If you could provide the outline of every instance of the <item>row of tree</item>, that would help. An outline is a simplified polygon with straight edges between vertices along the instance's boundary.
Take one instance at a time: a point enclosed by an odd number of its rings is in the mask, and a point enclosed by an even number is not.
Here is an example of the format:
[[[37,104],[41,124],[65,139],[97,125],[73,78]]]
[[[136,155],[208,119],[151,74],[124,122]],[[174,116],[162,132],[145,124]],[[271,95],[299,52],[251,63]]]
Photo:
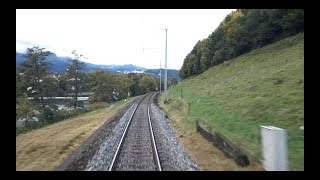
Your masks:
[[[108,72],[108,71],[103,70],[87,73],[88,82],[92,92],[94,92],[94,95],[90,96],[89,100],[91,103],[98,102],[107,102],[120,100],[131,96],[135,96],[147,93],[153,91],[157,90],[158,86],[158,82],[156,78],[142,74],[136,74],[132,73],[126,74],[113,74]]]
[[[279,40],[284,38],[304,31],[304,10],[302,9],[238,9],[225,17],[216,30],[210,34],[208,38],[202,40],[197,43],[192,50],[186,57],[180,71],[180,77],[184,79],[190,76],[199,74],[216,65],[220,64],[225,61],[234,58],[251,50]]]
[[[58,108],[49,100],[45,100],[46,97],[67,96],[72,96],[73,98],[72,105],[75,109],[81,105],[80,101],[77,100],[81,92],[93,92],[94,94],[89,97],[89,102],[91,103],[116,101],[127,98],[130,96],[135,96],[158,90],[159,80],[153,76],[144,74],[136,74],[132,73],[126,74],[120,74],[110,73],[104,70],[100,70],[88,73],[84,73],[83,71],[85,64],[79,59],[83,58],[83,55],[78,55],[75,51],[73,52],[74,57],[70,66],[64,74],[49,74],[48,71],[49,64],[43,60],[52,52],[44,51],[44,48],[34,47],[32,48],[28,48],[25,57],[26,59],[16,71],[16,107],[17,119],[22,118],[29,119],[33,117],[35,110],[39,112],[39,114],[43,115],[41,120],[44,122],[49,120],[51,111]],[[31,97],[34,100],[27,99]]]

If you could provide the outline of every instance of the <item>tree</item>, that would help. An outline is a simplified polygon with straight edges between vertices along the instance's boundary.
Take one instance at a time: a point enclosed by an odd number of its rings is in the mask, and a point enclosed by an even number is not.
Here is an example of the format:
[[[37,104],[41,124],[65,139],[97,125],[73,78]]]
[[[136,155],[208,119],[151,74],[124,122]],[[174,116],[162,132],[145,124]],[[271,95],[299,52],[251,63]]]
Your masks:
[[[298,32],[304,31],[304,10],[302,9],[289,9],[291,10],[287,10],[287,12],[283,17],[281,21],[282,23],[281,22],[284,31],[289,35],[295,34]]]
[[[129,78],[131,77],[129,76],[125,74],[126,75],[120,75],[119,77],[119,81],[116,85],[115,89],[116,89],[118,93],[119,91],[119,100],[123,99],[128,97],[128,93],[131,97],[131,93],[130,90],[132,86],[134,83],[133,79]]]
[[[70,94],[74,95],[74,99],[73,104],[74,108],[77,108],[79,105],[78,99],[78,95],[81,91],[82,83],[85,75],[83,72],[84,66],[85,68],[85,63],[78,60],[84,55],[78,55],[75,50],[71,52],[74,56],[74,59],[72,59],[72,63],[67,70],[68,83],[69,87],[69,92],[73,92]]]
[[[20,72],[17,68],[16,71],[16,103],[17,101],[23,94],[23,93],[27,92],[28,84],[26,80],[25,79],[25,74]]]
[[[210,49],[213,49],[213,45],[212,38],[209,36],[208,38],[203,40],[200,45],[202,54],[200,59],[201,73],[205,71],[210,68],[210,64],[212,59],[213,53],[214,52]]]
[[[130,95],[132,96],[136,96],[141,94],[140,89],[139,83],[140,79],[140,76],[134,73],[129,73],[128,76],[132,81],[133,82],[129,88]]]
[[[190,76],[194,75],[195,74],[194,71],[194,67],[193,69],[194,64],[195,56],[194,54],[189,54],[187,57],[186,65],[187,67],[187,75]]]
[[[58,77],[58,96],[63,96],[61,97],[67,96],[67,77],[66,73],[62,74]]]
[[[188,56],[185,57],[187,58],[185,58],[182,66],[179,72],[179,75],[181,79],[184,79],[188,77],[188,73],[187,64],[186,66],[188,59],[187,60]]]
[[[195,60],[192,62],[194,63],[193,66],[193,70],[194,74],[200,74],[201,70],[200,63],[200,58],[197,56],[195,56]]]
[[[139,87],[140,85],[141,93],[143,94],[151,92],[156,90],[157,86],[157,85],[156,81],[157,82],[155,78],[147,76],[143,76],[140,80]]]
[[[96,71],[89,74],[88,77],[90,83],[91,91],[95,92],[93,96],[90,96],[90,101],[91,103],[98,102],[107,102],[111,99],[112,93],[112,89],[113,89],[108,81],[109,72],[102,70],[98,71]]]
[[[49,64],[44,61],[45,57],[51,54],[51,52],[47,51],[42,51],[46,48],[40,48],[36,46],[32,48],[27,48],[27,51],[25,56],[26,60],[21,65],[19,69],[19,73],[22,73],[25,79],[28,83],[28,95],[34,98],[36,102],[41,104],[40,105],[44,108],[45,107],[44,96],[44,88],[43,81],[46,77],[47,75],[48,65]]]
[[[48,75],[48,76],[44,78],[43,83],[43,90],[44,88],[43,94],[47,97],[54,97],[58,95],[58,89],[59,85],[58,83],[58,79],[55,78],[54,75]]]
[[[177,79],[174,78],[170,80],[169,83],[169,87],[172,86],[174,86],[178,84],[178,83]]]
[[[25,119],[25,123],[27,126],[30,120],[31,120],[34,115],[33,111],[35,110],[34,105],[28,98],[27,94],[25,93],[24,92],[22,96],[18,98],[18,101],[16,105],[16,120],[21,119]]]

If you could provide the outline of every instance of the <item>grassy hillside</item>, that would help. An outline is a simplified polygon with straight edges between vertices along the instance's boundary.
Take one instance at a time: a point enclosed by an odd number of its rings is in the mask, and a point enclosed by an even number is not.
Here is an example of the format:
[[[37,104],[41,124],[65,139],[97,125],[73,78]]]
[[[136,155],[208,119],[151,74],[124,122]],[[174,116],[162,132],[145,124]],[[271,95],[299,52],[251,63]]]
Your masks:
[[[124,100],[118,102],[112,107],[105,109],[99,109],[80,116],[41,128],[25,134],[18,135],[16,138],[16,170],[53,170],[77,148],[81,145],[81,143],[93,133],[110,117],[126,104],[137,97],[133,97],[124,102]]]
[[[290,170],[304,170],[304,131],[298,128],[304,125],[304,33],[299,34],[285,39],[270,45],[252,51],[208,70],[196,77],[188,78],[169,90],[168,95],[170,103],[166,105],[163,104],[164,96],[161,96],[161,104],[167,112],[170,118],[187,132],[195,131],[195,121],[198,120],[203,124],[211,126],[213,130],[220,132],[247,151],[253,157],[261,160],[262,156],[260,130],[260,125],[271,125],[286,129],[288,136],[289,162]],[[190,103],[190,112],[188,112],[188,103]]]

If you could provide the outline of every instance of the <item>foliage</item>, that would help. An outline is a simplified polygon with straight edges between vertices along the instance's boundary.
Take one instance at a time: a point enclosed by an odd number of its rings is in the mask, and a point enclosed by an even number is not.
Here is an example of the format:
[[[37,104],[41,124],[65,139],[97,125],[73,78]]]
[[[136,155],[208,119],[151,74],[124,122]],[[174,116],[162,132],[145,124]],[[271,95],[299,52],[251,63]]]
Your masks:
[[[114,84],[116,85],[115,88],[119,94],[118,97],[120,100],[122,99],[129,98],[127,97],[131,96],[132,92],[130,92],[131,87],[134,85],[134,80],[127,75],[121,75],[120,74],[118,83]]]
[[[140,75],[133,73],[129,73],[128,76],[131,80],[132,79],[133,82],[129,88],[130,94],[132,96],[136,96],[141,94],[140,90],[139,81],[141,77]]]
[[[148,93],[152,91],[155,91],[157,87],[157,83],[155,82],[157,82],[155,78],[148,76],[143,76],[141,79],[139,84],[141,91],[142,94]]]
[[[98,103],[90,104],[87,108],[87,109],[89,112],[94,110],[106,108],[110,105],[109,104],[104,102],[100,102]]]
[[[156,78],[148,74],[136,74],[132,73],[126,74],[109,73],[108,71],[100,70],[84,74],[84,63],[78,59],[85,58],[74,51],[72,52],[75,58],[70,60],[70,65],[64,74],[48,74],[48,63],[44,61],[45,57],[52,53],[43,50],[43,48],[35,47],[28,49],[26,56],[26,61],[22,62],[21,66],[16,69],[16,99],[17,115],[16,119],[23,119],[27,118],[27,126],[17,126],[17,134],[36,128],[42,127],[46,125],[84,113],[98,107],[103,107],[94,104],[101,102],[102,103],[122,100],[133,96],[137,96],[148,92],[156,90],[158,84]],[[69,106],[73,106],[74,110],[58,110],[57,101],[50,97],[58,97],[67,97],[74,96],[73,100],[63,100],[64,105]],[[94,92],[89,98],[90,105],[85,107],[82,101],[78,101],[78,97],[82,96],[81,92]],[[172,81],[172,85],[178,82]],[[29,96],[34,99],[28,99]],[[170,86],[171,81],[168,82]],[[63,101],[57,100],[61,103]]]
[[[16,120],[21,119],[25,119],[26,124],[28,124],[34,115],[34,105],[28,98],[27,94],[25,92],[21,97],[20,96],[16,105]]]
[[[90,103],[101,102],[109,102],[111,98],[112,94],[112,88],[108,79],[110,75],[107,71],[99,70],[101,71],[96,71],[88,74],[88,78],[90,83],[91,91],[95,93],[94,94],[93,96],[90,96],[89,101]]]
[[[35,117],[35,114],[33,110],[34,108],[34,104],[30,101],[24,97],[20,97],[18,105],[17,103],[17,118],[27,118],[26,125],[24,126],[16,126],[16,135],[38,129],[47,125],[71,118],[76,117],[83,114],[108,107],[110,105],[107,103],[98,103],[90,104],[88,107],[84,108],[78,108],[70,110],[55,110],[50,107],[51,106],[46,106],[46,107],[42,114],[39,114],[37,118],[41,119],[46,117],[47,121],[41,122],[36,121],[32,121],[32,117]]]
[[[299,9],[238,9],[225,17],[216,30],[210,34],[208,38],[198,41],[189,54],[185,58],[179,74],[182,79],[195,75],[200,74],[210,68],[238,56],[250,51],[251,50],[279,40],[284,38],[304,31],[304,9]]]
[[[45,105],[43,98],[45,95],[45,90],[44,83],[46,82],[43,82],[47,75],[48,63],[44,62],[45,57],[49,55],[51,53],[48,51],[44,51],[43,52],[44,48],[39,48],[38,46],[34,46],[36,47],[26,49],[28,50],[25,56],[26,60],[27,61],[23,62],[17,72],[22,74],[20,75],[23,76],[24,81],[27,82],[28,88],[28,92],[27,92],[29,97],[33,97],[37,103],[41,104],[42,107],[46,106]]]
[[[73,59],[72,58],[72,63],[67,70],[67,74],[68,88],[69,92],[73,94],[74,96],[74,100],[73,105],[74,103],[74,108],[77,108],[79,105],[78,99],[78,95],[81,91],[82,93],[82,87],[85,76],[85,72],[84,74],[83,69],[85,67],[85,63],[84,63],[79,60],[84,55],[78,55],[75,50],[71,53],[76,57]]]
[[[170,84],[167,86],[171,87],[169,86],[174,86],[178,84],[178,81],[175,79],[171,79],[173,80],[170,80],[168,84]]]
[[[18,98],[22,96],[24,92],[25,94],[27,91],[28,86],[28,82],[26,81],[25,74],[20,71],[21,70],[16,69],[16,103],[18,99]]]

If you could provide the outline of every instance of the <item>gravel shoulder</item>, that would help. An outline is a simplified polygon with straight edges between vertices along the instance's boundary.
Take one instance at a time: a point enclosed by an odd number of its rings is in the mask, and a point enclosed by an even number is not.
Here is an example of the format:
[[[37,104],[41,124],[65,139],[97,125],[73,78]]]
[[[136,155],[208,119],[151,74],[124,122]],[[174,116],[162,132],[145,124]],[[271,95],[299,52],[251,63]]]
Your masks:
[[[151,120],[153,124],[155,137],[157,145],[160,160],[162,167],[163,171],[194,171],[199,170],[199,168],[186,152],[183,146],[180,142],[176,134],[170,121],[166,117],[164,112],[158,106],[157,99],[158,93],[155,98],[156,100],[151,103]]]

